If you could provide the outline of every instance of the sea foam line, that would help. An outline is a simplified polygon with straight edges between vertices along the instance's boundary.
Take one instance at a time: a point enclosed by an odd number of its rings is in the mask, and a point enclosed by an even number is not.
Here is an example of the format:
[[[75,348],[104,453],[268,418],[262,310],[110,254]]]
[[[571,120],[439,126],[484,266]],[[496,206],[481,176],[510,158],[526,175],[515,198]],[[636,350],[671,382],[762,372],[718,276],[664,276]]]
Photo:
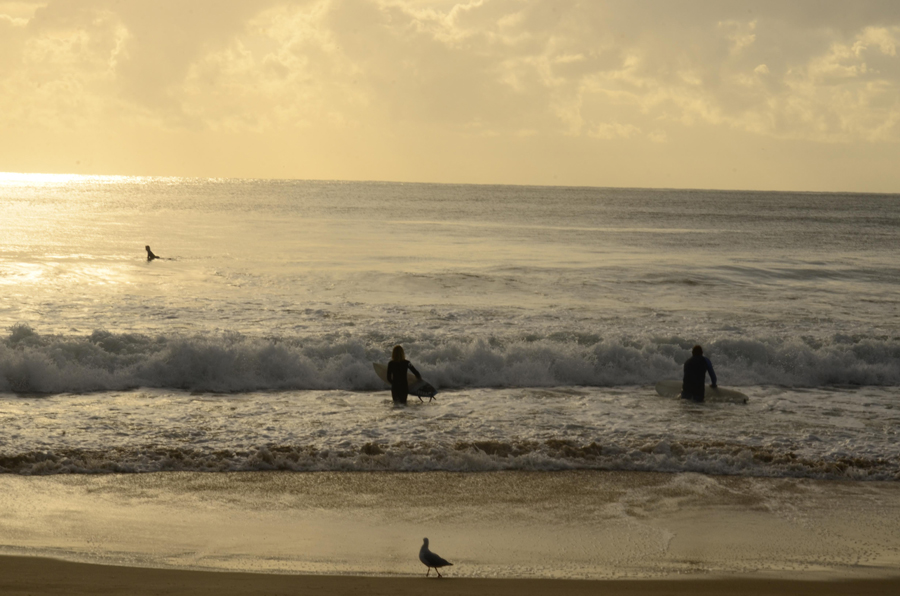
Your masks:
[[[372,372],[371,362],[386,360],[391,346],[381,340],[350,336],[337,340],[320,337],[260,338],[231,333],[211,336],[117,334],[98,330],[87,336],[42,335],[26,325],[16,325],[0,343],[0,392],[58,393],[125,390],[140,387],[216,392],[241,392],[265,390],[384,390],[384,385]],[[523,334],[487,338],[414,337],[404,344],[427,379],[439,389],[576,386],[604,387],[651,384],[666,378],[679,378],[683,361],[688,357],[692,341],[676,337],[635,336],[610,338],[556,335],[545,339]],[[731,385],[774,385],[812,387],[843,385],[900,386],[900,340],[893,338],[858,338],[836,335],[825,340],[782,339],[777,337],[721,338],[705,345],[719,375]]]
[[[223,472],[268,471],[387,471],[410,472],[448,471],[452,472],[598,470],[647,471],[674,473],[683,472],[764,477],[800,477],[826,479],[900,481],[900,467],[895,460],[834,455],[805,457],[791,450],[715,442],[649,440],[633,443],[580,444],[574,441],[553,439],[544,441],[465,441],[453,443],[389,444],[372,442],[345,446],[339,449],[297,445],[265,445],[249,449],[208,449],[192,446],[162,448],[154,446],[102,449],[63,449],[17,453],[0,453],[0,472],[27,475],[122,473],[143,473],[167,471]]]

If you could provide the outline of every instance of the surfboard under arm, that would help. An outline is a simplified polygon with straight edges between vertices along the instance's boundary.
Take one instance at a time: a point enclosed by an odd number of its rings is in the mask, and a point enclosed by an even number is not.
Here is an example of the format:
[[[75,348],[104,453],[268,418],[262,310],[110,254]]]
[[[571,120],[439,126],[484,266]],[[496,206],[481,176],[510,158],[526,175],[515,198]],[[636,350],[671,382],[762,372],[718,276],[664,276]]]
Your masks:
[[[408,372],[409,394],[421,398],[425,397],[432,398],[437,394],[437,390],[430,384],[422,379],[417,379],[414,374]],[[380,363],[373,363],[374,370],[380,379],[389,384],[387,377],[387,366]]]
[[[705,391],[705,401],[720,402],[729,402],[747,404],[749,399],[748,396],[736,390],[724,389],[720,387],[713,388],[707,384]],[[655,387],[658,394],[664,397],[680,397],[682,390],[682,381],[673,380],[659,381]]]

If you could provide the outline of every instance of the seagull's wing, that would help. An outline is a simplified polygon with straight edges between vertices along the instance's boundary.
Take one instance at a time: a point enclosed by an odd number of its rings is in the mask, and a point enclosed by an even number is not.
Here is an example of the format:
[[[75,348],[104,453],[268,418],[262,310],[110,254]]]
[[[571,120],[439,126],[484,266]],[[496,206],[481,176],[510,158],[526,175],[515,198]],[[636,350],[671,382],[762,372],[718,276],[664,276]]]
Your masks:
[[[452,564],[436,554],[430,551],[420,552],[420,558],[424,564],[428,566],[433,567],[451,566]]]

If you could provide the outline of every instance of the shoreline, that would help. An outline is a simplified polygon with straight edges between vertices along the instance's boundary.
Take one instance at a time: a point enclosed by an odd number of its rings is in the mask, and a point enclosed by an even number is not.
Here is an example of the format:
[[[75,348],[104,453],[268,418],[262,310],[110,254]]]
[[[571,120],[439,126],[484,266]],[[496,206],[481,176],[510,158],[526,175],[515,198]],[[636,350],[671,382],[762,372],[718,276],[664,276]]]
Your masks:
[[[299,575],[125,567],[63,561],[52,558],[0,556],[0,593],[10,596],[40,596],[114,594],[169,596],[194,596],[198,594],[215,594],[219,596],[254,596],[309,593],[327,596],[372,595],[419,596],[426,584],[429,593],[434,595],[499,596],[558,594],[563,593],[573,596],[603,593],[612,596],[675,596],[728,594],[732,596],[834,596],[850,594],[889,595],[900,593],[900,576],[883,578],[783,579],[738,576],[693,578],[613,580],[482,578],[444,578],[337,575]]]
[[[875,579],[900,574],[900,539],[893,530],[900,522],[900,484],[836,482],[633,472],[570,472],[426,473],[324,472],[309,474],[279,472],[193,473],[180,472],[99,476],[63,475],[32,477],[0,475],[4,507],[0,517],[0,553],[141,569],[376,578],[414,578],[424,570],[417,556],[423,537],[429,537],[432,550],[453,563],[447,579],[647,581],[693,578],[744,578]]]

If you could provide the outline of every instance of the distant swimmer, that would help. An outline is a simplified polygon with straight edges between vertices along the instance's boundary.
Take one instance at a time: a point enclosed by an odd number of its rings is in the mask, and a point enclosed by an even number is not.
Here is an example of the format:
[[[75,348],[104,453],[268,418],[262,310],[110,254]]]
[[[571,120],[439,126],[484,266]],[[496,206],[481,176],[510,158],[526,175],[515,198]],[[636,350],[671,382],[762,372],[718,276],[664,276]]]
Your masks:
[[[148,262],[152,261],[156,259],[160,259],[162,257],[159,257],[153,253],[149,245],[146,245],[145,247],[147,254],[147,260]]]
[[[704,401],[705,395],[705,383],[706,373],[708,372],[710,376],[712,389],[717,387],[717,378],[712,365],[711,360],[703,355],[703,351],[701,345],[695,345],[692,350],[692,357],[684,363],[684,372],[681,397],[698,402]]]
[[[411,371],[417,379],[422,380],[421,375],[410,362],[406,359],[404,349],[399,344],[393,348],[391,361],[388,363],[387,372],[387,380],[391,385],[392,397],[394,404],[406,405],[409,391],[409,387],[407,370]]]

